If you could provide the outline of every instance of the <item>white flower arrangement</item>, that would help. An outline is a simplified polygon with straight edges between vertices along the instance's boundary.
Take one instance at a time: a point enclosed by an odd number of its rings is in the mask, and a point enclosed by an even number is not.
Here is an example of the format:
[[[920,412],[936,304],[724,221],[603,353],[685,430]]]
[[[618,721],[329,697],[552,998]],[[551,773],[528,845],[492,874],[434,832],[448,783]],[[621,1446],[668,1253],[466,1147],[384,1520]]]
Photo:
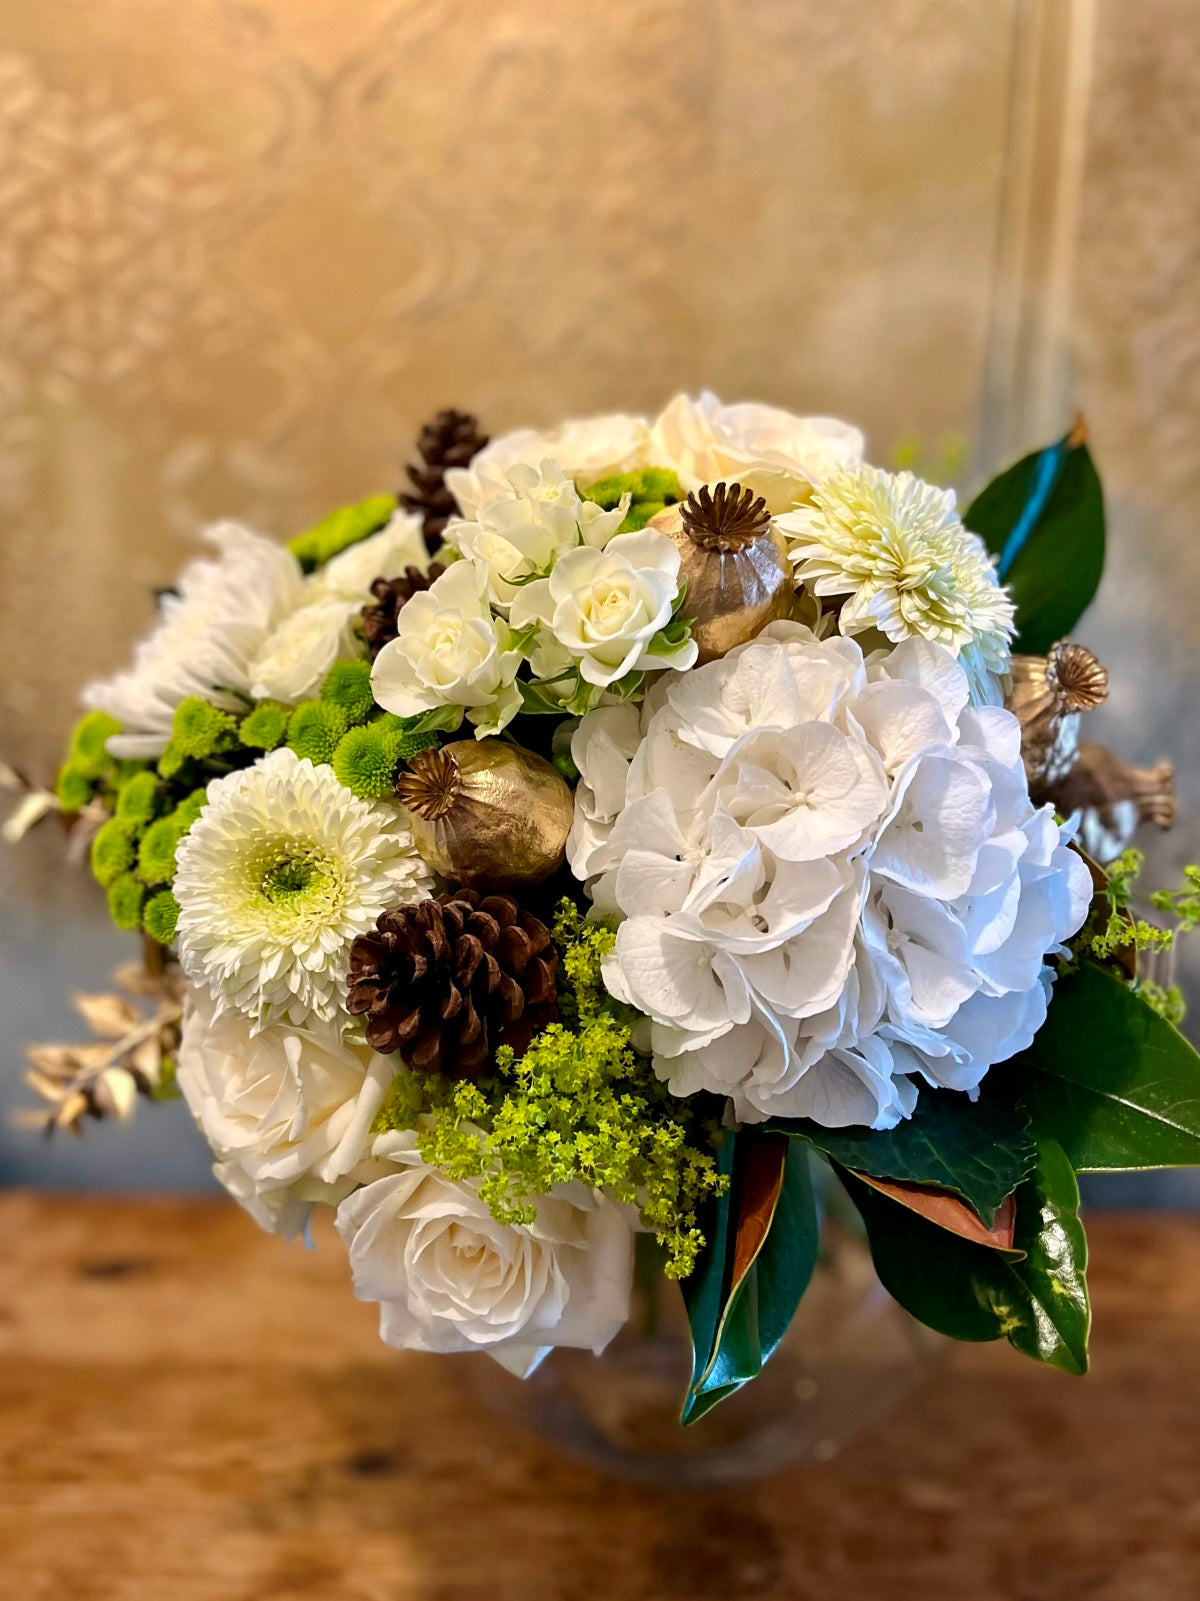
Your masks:
[[[333,1214],[358,1298],[379,1304],[382,1339],[407,1350],[484,1352],[524,1376],[556,1345],[601,1351],[628,1317],[637,1236],[653,1233],[687,1301],[696,1364],[684,1421],[697,1417],[766,1362],[816,1263],[817,1196],[840,1178],[862,1215],[887,1286],[946,1333],[999,1338],[1062,1368],[1083,1369],[1088,1312],[1073,1170],[1200,1156],[1196,1058],[1173,1028],[1175,993],[1135,977],[1125,949],[1170,941],[1130,915],[1128,862],[1109,879],[1074,844],[1082,763],[1077,717],[1104,696],[1104,672],[1086,650],[1038,634],[1000,581],[1045,570],[1038,518],[1077,519],[1076,544],[1097,539],[1096,497],[1071,490],[1092,467],[1076,435],[1013,467],[960,517],[953,493],[869,464],[852,425],[679,395],[654,419],[618,414],[482,441],[471,418],[444,412],[422,433],[421,496],[345,507],[283,549],[230,523],[210,532],[218,556],[190,564],[128,671],[88,688],[57,801],[92,831],[91,860],[117,925],[144,933],[169,989],[145,1036],[130,1026],[90,1079],[82,1053],[55,1059],[36,1080],[64,1127],[167,1083],[166,1062],[214,1153],[219,1181],[267,1229],[293,1236],[319,1207]],[[738,1352],[735,1380],[719,1377],[739,1295],[753,1293],[773,1336]],[[1136,772],[1104,823],[1170,809]],[[1121,1115],[1106,1122],[1100,1061],[1121,1067]],[[1169,905],[1185,927],[1200,922],[1200,874]],[[1070,628],[1091,591],[1054,594],[1056,629]],[[749,1236],[776,1262],[758,1278],[738,1253]],[[1173,1085],[1169,1134],[1154,1108]]]

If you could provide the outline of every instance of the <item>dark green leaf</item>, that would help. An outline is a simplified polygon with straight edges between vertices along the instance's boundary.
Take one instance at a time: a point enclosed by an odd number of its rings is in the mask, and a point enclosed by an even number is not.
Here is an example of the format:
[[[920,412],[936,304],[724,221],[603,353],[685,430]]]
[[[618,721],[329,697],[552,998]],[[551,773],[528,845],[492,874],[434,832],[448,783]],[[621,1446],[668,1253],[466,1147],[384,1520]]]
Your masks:
[[[923,1092],[911,1117],[889,1131],[857,1127],[832,1130],[808,1121],[774,1122],[768,1126],[805,1138],[844,1167],[876,1177],[938,1187],[962,1197],[990,1227],[1001,1204],[1031,1169],[1036,1153],[1024,1114],[998,1101],[971,1102],[965,1094],[942,1090]]]
[[[1058,1140],[1076,1171],[1117,1171],[1200,1164],[1200,1056],[1175,1028],[1160,1017],[1116,975],[1085,961],[1078,971],[1057,981],[1047,1019],[1030,1048],[1002,1074],[1002,1081],[1017,1091],[1029,1113],[1035,1134]]]
[[[1102,487],[1080,428],[1053,445],[1027,456],[992,481],[971,504],[964,517],[967,526],[979,534],[997,560],[999,578],[1010,586],[1017,609],[1017,650],[1041,655],[1074,627],[1096,592],[1104,566],[1105,522]]]
[[[976,1245],[940,1229],[844,1172],[841,1176],[864,1219],[876,1269],[885,1289],[918,1320],[955,1339],[978,1342],[1005,1337],[1018,1351],[1070,1373],[1086,1372],[1090,1311],[1086,1286],[1086,1241],[1078,1215],[1078,1192],[1073,1170],[1064,1152],[1053,1140],[1039,1141],[1036,1170],[1018,1189],[1015,1244],[1025,1255],[1010,1255]]]
[[[702,1261],[683,1286],[693,1333],[694,1358],[693,1375],[682,1421],[692,1423],[757,1375],[779,1344],[808,1285],[817,1258],[819,1223],[806,1150],[797,1142],[775,1139],[758,1131],[744,1131],[726,1144],[739,1146],[735,1163],[724,1231],[717,1230]],[[716,1257],[718,1244],[722,1255],[718,1277]],[[719,1282],[719,1297],[712,1293]]]

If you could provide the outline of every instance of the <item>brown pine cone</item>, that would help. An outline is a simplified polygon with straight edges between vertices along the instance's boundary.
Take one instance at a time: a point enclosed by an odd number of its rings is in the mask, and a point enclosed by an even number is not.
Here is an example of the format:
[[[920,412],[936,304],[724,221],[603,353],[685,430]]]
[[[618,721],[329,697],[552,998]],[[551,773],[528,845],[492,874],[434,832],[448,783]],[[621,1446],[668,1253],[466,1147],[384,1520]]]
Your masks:
[[[456,502],[445,484],[445,473],[448,468],[465,467],[488,442],[488,436],[480,432],[477,419],[470,414],[448,409],[439,412],[421,428],[417,444],[422,463],[406,467],[406,472],[415,492],[403,491],[399,498],[404,508],[423,516],[423,529],[428,547],[432,553],[441,544],[447,523],[457,512]]]
[[[410,564],[401,576],[391,578],[378,577],[371,583],[370,592],[375,598],[374,603],[363,607],[361,613],[364,637],[373,660],[384,646],[397,637],[397,617],[404,604],[415,594],[428,589],[445,569],[441,563],[433,562],[426,573]]]
[[[461,889],[380,915],[375,930],[355,939],[350,951],[348,1010],[365,1018],[368,1044],[383,1055],[398,1052],[409,1067],[421,1072],[442,1072],[456,1078],[478,1078],[494,1063],[496,1048],[507,1044],[520,1057],[537,1032],[556,1019],[556,954],[547,927],[506,895],[481,896],[477,891]]]

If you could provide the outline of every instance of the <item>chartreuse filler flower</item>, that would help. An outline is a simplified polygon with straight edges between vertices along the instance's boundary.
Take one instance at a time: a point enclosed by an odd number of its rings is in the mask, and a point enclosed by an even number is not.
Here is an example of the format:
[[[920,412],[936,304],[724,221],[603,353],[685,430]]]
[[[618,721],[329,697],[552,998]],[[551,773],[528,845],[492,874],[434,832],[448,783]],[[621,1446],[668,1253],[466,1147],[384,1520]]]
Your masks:
[[[960,512],[953,492],[871,464],[847,423],[680,395],[655,419],[616,414],[485,440],[471,417],[443,412],[422,433],[418,494],[344,506],[282,548],[231,522],[211,530],[124,672],[90,686],[49,806],[72,820],[117,926],[142,933],[160,1008],[97,1066],[86,1051],[38,1058],[48,1126],[70,1126],[176,1083],[214,1149],[217,1177],[265,1228],[293,1236],[319,1207],[332,1209],[356,1295],[379,1306],[382,1338],[421,1351],[483,1351],[523,1375],[558,1345],[600,1351],[628,1318],[636,1237],[654,1238],[659,1269],[681,1286],[694,1348],[685,1422],[753,1378],[779,1341],[817,1265],[819,1211],[842,1186],[889,1291],[923,1322],[962,1339],[998,1339],[1070,1373],[1086,1369],[1089,1305],[1076,1173],[1200,1163],[1200,1061],[1183,1037],[1173,951],[1200,922],[1200,869],[1140,906],[1135,828],[1171,817],[1170,768],[1139,770],[1079,738],[1080,717],[1105,696],[1106,673],[1082,644],[1065,644],[1099,582],[1104,536],[1100,483],[1079,430],[1012,466]]]

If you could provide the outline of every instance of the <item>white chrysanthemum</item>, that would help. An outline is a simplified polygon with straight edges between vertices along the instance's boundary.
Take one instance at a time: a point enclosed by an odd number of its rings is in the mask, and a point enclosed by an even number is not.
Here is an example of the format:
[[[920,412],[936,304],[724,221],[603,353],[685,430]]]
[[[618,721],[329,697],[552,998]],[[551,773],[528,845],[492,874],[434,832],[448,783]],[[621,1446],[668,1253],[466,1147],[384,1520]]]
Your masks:
[[[820,641],[799,624],[780,622],[725,657],[667,683],[643,714],[643,737],[630,761],[631,729],[607,707],[585,717],[572,743],[584,798],[569,848],[577,874],[602,872],[593,889],[597,907],[622,919],[604,975],[611,992],[646,1015],[656,1070],[676,1095],[705,1090],[729,1096],[739,1119],[807,1116],[829,1125],[891,1126],[912,1111],[917,1081],[973,1092],[989,1067],[1026,1046],[1044,1018],[1049,977],[1045,962],[1082,923],[1091,885],[1083,860],[1068,849],[1049,809],[1031,805],[1021,760],[1019,724],[1004,709],[970,707],[967,677],[945,647],[914,639],[865,662],[858,644],[844,637]]]
[[[84,705],[109,713],[122,725],[122,733],[111,740],[109,749],[118,757],[155,757],[166,748],[176,707],[188,696],[198,695],[230,710],[241,710],[243,705],[225,691],[250,692],[253,662],[268,635],[304,598],[304,585],[299,565],[288,550],[234,523],[224,522],[206,530],[204,537],[218,549],[217,559],[195,560],[181,572],[175,592],[163,596],[158,625],[136,650],[133,667],[107,680],[92,684],[83,692]]]
[[[318,767],[285,748],[269,754],[253,767],[209,784],[207,808],[179,847],[174,892],[180,906],[178,929],[180,960],[187,978],[209,990],[221,1009],[237,1008],[260,1028],[282,1020],[300,1026],[312,1019],[332,1020],[340,1009],[351,940],[371,928],[381,911],[422,898],[432,883],[397,809],[356,799],[325,766]]]
[[[942,644],[962,661],[977,701],[999,705],[1004,699],[996,680],[1009,669],[1015,610],[980,539],[965,528],[957,514],[954,491],[936,488],[906,472],[895,474],[866,465],[834,474],[815,486],[812,503],[778,518],[777,525],[788,541],[797,579],[822,596],[847,596],[839,617],[840,632],[851,636],[874,628],[894,643],[917,636]]]

